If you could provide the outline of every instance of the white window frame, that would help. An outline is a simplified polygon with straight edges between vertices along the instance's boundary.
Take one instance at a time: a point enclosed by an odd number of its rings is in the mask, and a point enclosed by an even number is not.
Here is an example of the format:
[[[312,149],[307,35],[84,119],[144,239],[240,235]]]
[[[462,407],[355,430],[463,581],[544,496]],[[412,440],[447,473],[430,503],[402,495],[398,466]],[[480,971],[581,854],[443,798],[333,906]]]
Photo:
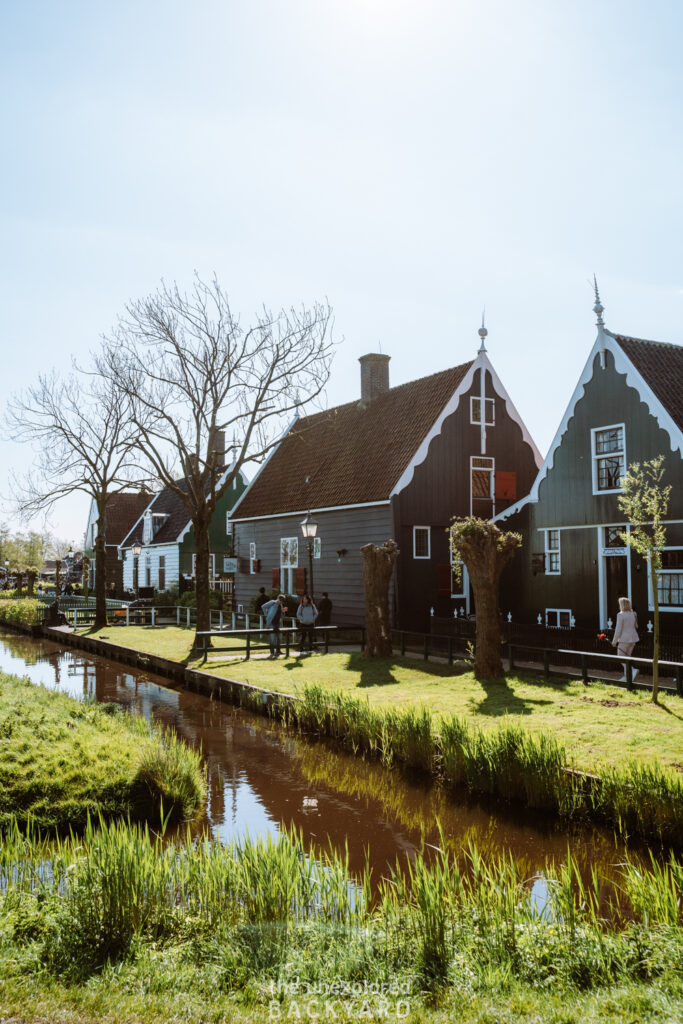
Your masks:
[[[419,560],[429,560],[431,557],[431,527],[423,525],[413,525],[413,558]],[[427,535],[427,554],[417,554],[416,541],[417,531],[426,531]]]
[[[649,611],[654,611],[654,602],[650,572],[650,558],[648,555],[647,562],[648,600],[648,607]],[[679,606],[675,605],[664,605],[660,603],[659,608],[659,612],[676,613],[683,613],[683,605]],[[683,574],[683,570],[675,569],[661,569],[658,575],[669,575],[674,574],[678,575]],[[661,551],[676,550],[683,550],[683,545],[666,545]]]
[[[544,621],[546,629],[568,630],[572,628],[573,615],[571,609],[563,608],[545,608],[545,614]],[[548,619],[549,612],[557,615],[557,624],[553,625],[549,624]],[[569,622],[567,626],[562,626],[560,623],[560,614],[565,614],[568,616]]]
[[[226,514],[226,535],[232,537],[234,533],[234,529],[233,524],[230,519],[230,513],[229,510]]]
[[[299,567],[298,562],[298,537],[284,537],[280,538],[280,569],[295,569]],[[285,550],[287,553],[288,558],[284,559]],[[287,548],[283,547],[286,542]]]
[[[211,579],[215,578],[215,554],[211,553],[209,555],[209,578]],[[192,578],[196,580],[196,561],[197,557],[196,553],[192,553]]]
[[[475,470],[480,470],[489,472],[490,476],[490,499],[492,503],[492,518],[496,515],[495,498],[495,457],[482,455],[470,456],[470,515],[474,515],[474,498],[472,484],[473,477],[472,475]],[[474,465],[475,460],[488,463],[488,465]]]
[[[321,559],[321,537],[316,536],[313,540],[313,559]]]
[[[623,487],[604,489],[598,489],[598,466],[600,461],[609,458],[613,458],[620,455],[622,459],[622,467],[621,480],[625,476],[627,469],[625,430],[625,423],[620,423],[591,428],[592,483],[592,492],[595,496],[622,492]],[[596,442],[597,434],[605,431],[618,429],[622,430],[622,446],[619,451],[603,454],[596,454]]]
[[[255,566],[256,558],[256,542],[252,541],[249,545],[249,560],[250,574],[256,574]]]
[[[545,575],[552,575],[557,576],[561,575],[561,532],[559,528],[548,528],[544,530],[545,538]],[[557,555],[557,569],[553,569],[549,568],[552,555]],[[557,548],[551,547],[551,534],[557,533]]]
[[[472,395],[470,398],[470,425],[482,426],[481,415],[481,403],[484,402],[484,413],[485,421],[483,425],[487,427],[495,425],[495,399],[489,397],[477,395]],[[475,403],[479,403],[479,418],[475,418]],[[490,410],[490,419],[488,418]]]

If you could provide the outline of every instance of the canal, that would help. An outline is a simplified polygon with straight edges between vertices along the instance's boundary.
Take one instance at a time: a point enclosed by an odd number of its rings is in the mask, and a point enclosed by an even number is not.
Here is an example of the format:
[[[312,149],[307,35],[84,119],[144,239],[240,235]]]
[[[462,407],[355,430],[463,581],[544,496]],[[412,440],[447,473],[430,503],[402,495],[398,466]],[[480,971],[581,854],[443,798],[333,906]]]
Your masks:
[[[512,855],[529,879],[541,873],[549,861],[561,862],[570,848],[586,878],[595,866],[607,890],[627,850],[607,831],[587,828],[569,834],[556,823],[516,806],[490,806],[467,800],[454,801],[435,787],[340,752],[327,743],[308,740],[271,721],[189,691],[157,676],[43,640],[0,630],[0,669],[76,697],[120,704],[156,724],[176,731],[189,745],[200,749],[207,768],[208,798],[204,812],[188,825],[196,834],[208,828],[223,840],[276,832],[282,824],[300,829],[305,840],[342,849],[348,843],[350,871],[360,873],[368,849],[375,876],[384,874],[395,861],[418,850],[423,842],[439,843],[438,821],[450,847],[455,853],[473,841],[484,855]]]

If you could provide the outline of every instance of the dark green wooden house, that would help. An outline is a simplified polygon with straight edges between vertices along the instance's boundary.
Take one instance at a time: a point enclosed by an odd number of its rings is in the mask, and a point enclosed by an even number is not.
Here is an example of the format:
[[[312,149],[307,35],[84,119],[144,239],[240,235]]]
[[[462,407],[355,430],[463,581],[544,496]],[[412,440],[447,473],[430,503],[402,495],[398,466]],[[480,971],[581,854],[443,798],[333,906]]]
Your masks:
[[[597,337],[546,458],[528,496],[494,517],[500,528],[522,532],[523,544],[501,580],[501,612],[516,622],[537,623],[551,630],[579,627],[601,630],[616,622],[619,596],[629,597],[638,616],[642,636],[652,627],[653,600],[646,561],[624,544],[619,534],[630,527],[617,505],[626,466],[665,455],[665,482],[672,485],[667,524],[667,543],[658,587],[663,631],[674,635],[683,629],[683,347],[614,333],[606,329],[596,288]]]

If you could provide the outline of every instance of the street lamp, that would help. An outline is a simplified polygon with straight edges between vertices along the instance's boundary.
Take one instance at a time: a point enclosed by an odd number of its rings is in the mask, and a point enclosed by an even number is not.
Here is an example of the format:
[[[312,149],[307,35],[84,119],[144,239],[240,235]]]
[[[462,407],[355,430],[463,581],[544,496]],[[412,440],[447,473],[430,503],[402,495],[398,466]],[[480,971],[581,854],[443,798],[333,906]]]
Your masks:
[[[136,543],[131,546],[131,554],[134,560],[133,567],[133,588],[137,597],[137,595],[139,588],[139,562],[137,568],[136,567],[135,560],[139,559],[142,551],[142,546],[138,543]]]
[[[314,584],[313,583],[313,558],[314,540],[317,533],[318,523],[309,512],[301,524],[301,528],[303,536],[307,543],[309,559],[309,568],[310,590],[311,601],[313,601]]]

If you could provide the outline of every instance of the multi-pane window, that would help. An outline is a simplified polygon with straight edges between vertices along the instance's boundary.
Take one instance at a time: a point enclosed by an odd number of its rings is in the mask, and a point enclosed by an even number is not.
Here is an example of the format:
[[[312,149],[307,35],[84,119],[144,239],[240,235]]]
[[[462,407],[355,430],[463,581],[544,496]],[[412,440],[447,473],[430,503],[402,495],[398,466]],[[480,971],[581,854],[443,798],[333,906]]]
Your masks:
[[[557,529],[547,529],[545,532],[545,573],[548,575],[559,575],[561,571],[560,538],[560,531]]]
[[[282,568],[298,568],[298,537],[292,537],[290,538],[281,538],[280,545],[280,563]]]
[[[430,559],[430,527],[426,526],[413,526],[413,557],[416,559]]]
[[[471,456],[471,515],[487,520],[495,514],[494,501],[494,483],[495,463],[493,457]]]
[[[230,514],[229,510],[226,514],[226,535],[232,537],[233,535],[233,524],[230,518]]]
[[[661,566],[657,578],[658,599],[660,607],[673,608],[683,608],[683,549],[676,548],[662,550],[661,555]]]
[[[621,548],[625,547],[625,542],[622,536],[623,531],[623,527],[605,527],[605,538],[604,542],[606,548]]]
[[[570,609],[545,609],[545,624],[547,628],[570,629],[572,624],[572,614]]]
[[[482,401],[481,397],[475,396],[471,396],[470,401],[470,411],[471,415],[470,420],[471,424],[481,425],[482,421]],[[484,425],[489,426],[493,426],[495,422],[495,400],[491,398],[483,398],[484,418]]]
[[[321,558],[321,538],[316,536],[313,540],[313,556],[316,560]]]
[[[599,493],[619,490],[621,486],[621,481],[626,471],[625,436],[624,424],[591,430],[592,433],[593,493]]]

